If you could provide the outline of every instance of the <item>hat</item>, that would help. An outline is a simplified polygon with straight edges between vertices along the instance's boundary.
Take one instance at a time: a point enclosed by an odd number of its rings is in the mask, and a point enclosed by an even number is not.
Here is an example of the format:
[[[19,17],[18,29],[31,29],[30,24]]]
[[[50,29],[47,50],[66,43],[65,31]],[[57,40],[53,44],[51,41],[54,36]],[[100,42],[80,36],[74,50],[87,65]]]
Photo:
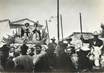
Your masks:
[[[99,35],[97,31],[96,30],[93,34],[94,36],[98,36]]]
[[[50,39],[52,40],[56,40],[54,36],[53,38]]]
[[[66,38],[66,41],[72,41],[72,38]]]

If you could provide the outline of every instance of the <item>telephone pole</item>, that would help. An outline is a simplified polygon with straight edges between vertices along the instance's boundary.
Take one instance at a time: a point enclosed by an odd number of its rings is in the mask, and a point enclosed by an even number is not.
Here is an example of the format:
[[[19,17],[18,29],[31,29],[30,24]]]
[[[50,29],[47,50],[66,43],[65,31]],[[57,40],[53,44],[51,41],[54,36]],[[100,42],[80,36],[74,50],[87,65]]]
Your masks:
[[[63,24],[62,19],[62,15],[60,13],[60,17],[61,25],[61,29],[62,41],[63,39]]]
[[[57,37],[59,42],[60,38],[60,34],[59,25],[59,15],[60,17],[59,12],[59,0],[57,0]]]

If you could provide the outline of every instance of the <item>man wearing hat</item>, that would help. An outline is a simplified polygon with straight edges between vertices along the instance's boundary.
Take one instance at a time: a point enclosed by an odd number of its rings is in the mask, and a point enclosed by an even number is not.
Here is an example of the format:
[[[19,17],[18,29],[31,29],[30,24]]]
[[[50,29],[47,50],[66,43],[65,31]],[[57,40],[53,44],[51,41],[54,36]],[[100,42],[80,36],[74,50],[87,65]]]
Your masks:
[[[70,42],[72,42],[72,38],[67,38],[66,40],[68,45],[66,50],[71,50],[70,51],[71,53],[72,51],[71,52],[72,49],[75,50],[75,46]],[[67,52],[68,51],[66,51],[66,52]]]
[[[66,40],[68,44],[68,48],[69,47],[73,45],[71,44],[72,38],[67,38]]]
[[[103,41],[99,39],[99,37],[97,36],[99,36],[97,32],[96,32],[92,35],[95,37],[87,40],[85,40],[82,36],[81,38],[82,42],[87,43],[91,44],[90,45],[90,47],[97,46],[97,47],[101,47],[103,45]]]
[[[51,38],[51,40],[53,42],[49,43],[55,46],[53,47],[56,48],[57,44],[55,41],[56,41],[55,37]]]
[[[100,60],[101,51],[103,47],[103,41],[98,38],[98,36],[99,36],[97,32],[94,32],[93,37],[94,35],[94,38],[86,40],[82,37],[81,38],[82,42],[91,44],[88,46],[91,48],[91,52],[94,56],[94,63],[96,67],[99,67],[100,66],[100,62],[99,58]]]

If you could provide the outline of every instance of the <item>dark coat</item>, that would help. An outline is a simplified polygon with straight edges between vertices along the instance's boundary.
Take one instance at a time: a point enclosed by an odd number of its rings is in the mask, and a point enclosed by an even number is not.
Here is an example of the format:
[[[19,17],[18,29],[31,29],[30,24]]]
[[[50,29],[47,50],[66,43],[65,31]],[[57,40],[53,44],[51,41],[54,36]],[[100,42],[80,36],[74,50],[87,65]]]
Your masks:
[[[61,54],[58,58],[57,56],[57,64],[56,62],[57,67],[57,71],[60,72],[75,72],[76,70],[73,63],[72,62],[72,61],[69,55],[65,53]]]
[[[47,54],[46,52],[46,54],[41,57],[40,57],[39,61],[35,64],[34,71],[37,72],[52,72],[54,70],[55,66],[56,63],[54,62],[56,61],[55,56],[56,58],[55,54]]]
[[[32,72],[33,70],[33,60],[31,56],[27,55],[24,55],[16,57],[15,62],[14,60],[15,66],[15,71],[18,72]]]

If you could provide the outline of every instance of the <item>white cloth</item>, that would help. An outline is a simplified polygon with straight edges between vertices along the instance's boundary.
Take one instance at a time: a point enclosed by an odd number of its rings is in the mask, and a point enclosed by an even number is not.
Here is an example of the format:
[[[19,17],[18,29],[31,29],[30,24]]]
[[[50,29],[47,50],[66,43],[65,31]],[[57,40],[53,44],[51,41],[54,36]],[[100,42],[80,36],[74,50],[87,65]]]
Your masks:
[[[94,47],[94,52],[93,50],[94,58],[94,62],[95,66],[100,66],[100,62],[99,61],[100,57],[98,57],[102,54],[101,53],[102,46],[100,47]]]
[[[86,51],[90,50],[89,45],[90,44],[83,43],[82,47],[81,45],[81,50]]]
[[[39,41],[39,32],[38,34],[37,32],[33,34],[33,41]]]

